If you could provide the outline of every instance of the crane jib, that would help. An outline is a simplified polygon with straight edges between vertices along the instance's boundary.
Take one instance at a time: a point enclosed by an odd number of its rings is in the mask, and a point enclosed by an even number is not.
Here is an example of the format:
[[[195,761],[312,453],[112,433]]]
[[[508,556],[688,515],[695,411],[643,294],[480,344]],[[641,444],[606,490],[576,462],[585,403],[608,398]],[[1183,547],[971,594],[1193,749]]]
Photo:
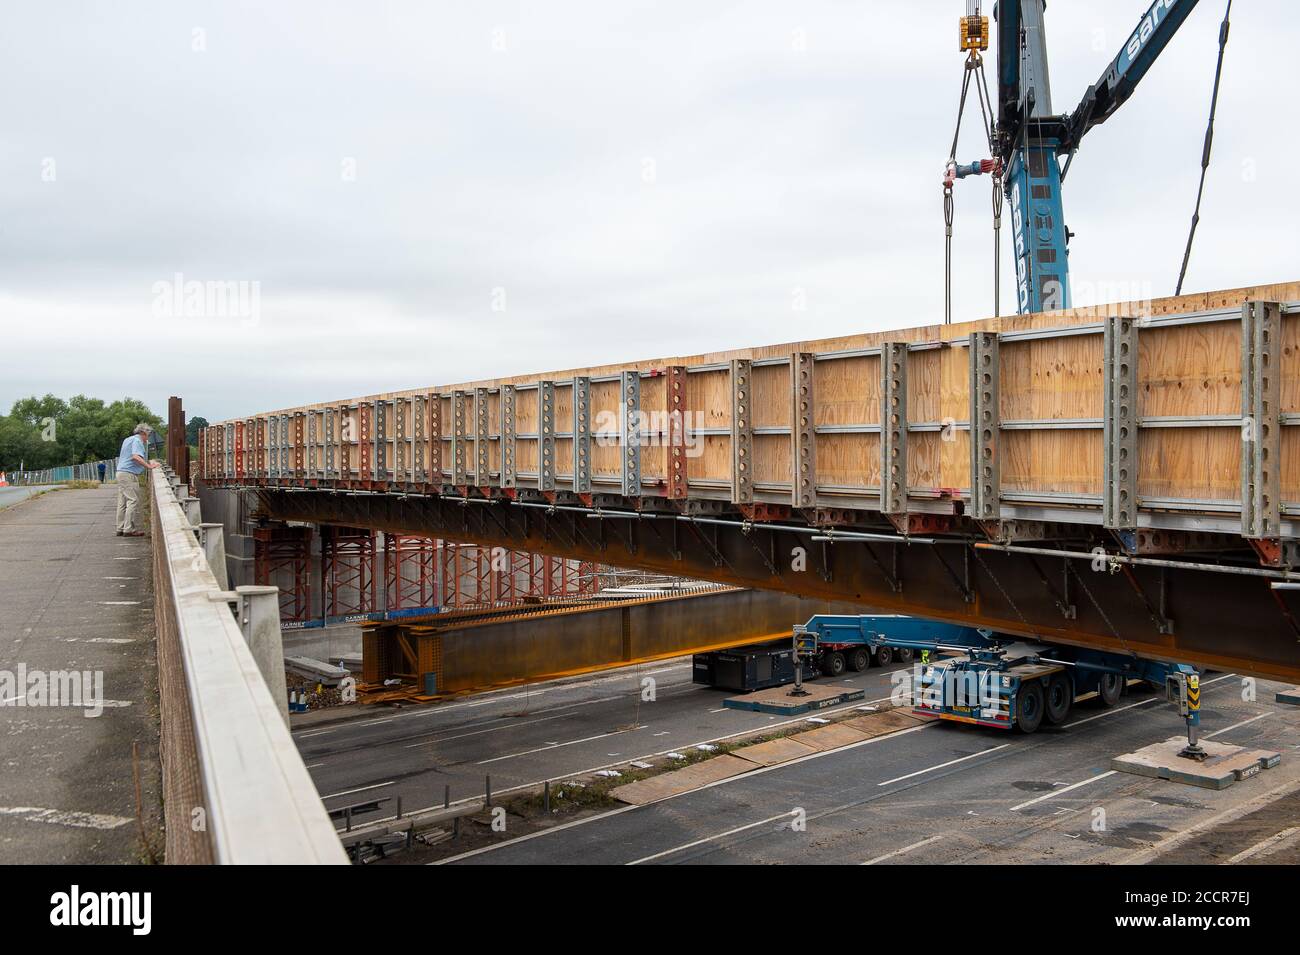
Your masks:
[[[1154,34],[1162,21],[1177,4],[1179,0],[1155,0],[1132,34],[1118,62],[1118,73],[1124,73],[1140,53]]]
[[[998,21],[999,100],[996,133],[998,156],[1008,171],[1005,181],[1011,209],[1015,248],[1018,310],[1031,312],[1070,307],[1068,249],[1061,194],[1062,171],[1057,159],[1061,153],[1073,156],[1086,132],[1102,123],[1126,101],[1197,5],[1199,0],[1153,0],[1097,83],[1091,85],[1074,111],[1062,114],[1052,113],[1048,97],[1048,72],[1042,26],[1043,0],[1004,0],[996,14]],[[1028,21],[1035,31],[1036,43],[1027,42],[1023,33]]]

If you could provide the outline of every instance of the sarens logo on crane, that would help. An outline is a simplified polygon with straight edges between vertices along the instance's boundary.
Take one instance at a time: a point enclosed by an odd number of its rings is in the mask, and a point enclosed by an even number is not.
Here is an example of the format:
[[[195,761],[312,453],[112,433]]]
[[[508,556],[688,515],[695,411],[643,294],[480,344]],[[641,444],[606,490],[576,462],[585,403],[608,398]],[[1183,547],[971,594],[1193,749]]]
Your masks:
[[[1178,0],[1155,0],[1137,27],[1125,48],[1125,52],[1130,61],[1134,60],[1154,33],[1161,20],[1169,13],[1176,4]]]
[[[1026,232],[1023,226],[1023,213],[1021,201],[1021,187],[1023,183],[1023,176],[1010,191],[1012,224],[1015,241],[1015,255],[1019,312],[1024,313],[1029,311],[1029,280],[1027,268]]]

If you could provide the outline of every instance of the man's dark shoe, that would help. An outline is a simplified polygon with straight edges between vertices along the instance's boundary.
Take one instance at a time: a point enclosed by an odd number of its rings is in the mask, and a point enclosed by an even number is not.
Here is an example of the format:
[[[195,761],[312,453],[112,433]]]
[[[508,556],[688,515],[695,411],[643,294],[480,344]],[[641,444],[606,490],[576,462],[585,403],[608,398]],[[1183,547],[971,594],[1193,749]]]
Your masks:
[[[146,536],[144,532],[138,531],[133,531],[129,532],[124,532],[122,536],[133,537],[142,537]]]

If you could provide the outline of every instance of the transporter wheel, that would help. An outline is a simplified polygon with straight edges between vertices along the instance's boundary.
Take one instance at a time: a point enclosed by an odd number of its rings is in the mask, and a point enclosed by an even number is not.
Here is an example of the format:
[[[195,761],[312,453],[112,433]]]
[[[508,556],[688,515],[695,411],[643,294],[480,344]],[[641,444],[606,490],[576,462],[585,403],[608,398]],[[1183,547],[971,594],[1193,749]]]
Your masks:
[[[1053,724],[1063,723],[1068,716],[1072,705],[1074,696],[1072,682],[1066,675],[1058,673],[1052,676],[1047,687],[1045,703],[1045,715],[1048,721]]]
[[[890,665],[894,659],[894,650],[890,647],[881,647],[877,649],[875,656],[877,665],[884,667]]]
[[[823,674],[829,677],[840,677],[845,671],[846,666],[844,655],[837,651],[832,651],[824,655],[821,667]]]
[[[1022,732],[1027,734],[1035,732],[1041,724],[1044,715],[1045,705],[1043,688],[1038,681],[1022,683],[1017,695],[1016,700],[1016,727]]]
[[[1125,686],[1125,680],[1120,674],[1106,673],[1099,678],[1098,693],[1098,698],[1103,706],[1108,708],[1117,705],[1123,693]]]
[[[912,648],[898,648],[896,651],[898,663],[910,663],[914,657],[914,652]]]
[[[859,672],[868,669],[870,662],[870,654],[865,648],[858,648],[851,651],[848,655],[847,662],[849,669]]]

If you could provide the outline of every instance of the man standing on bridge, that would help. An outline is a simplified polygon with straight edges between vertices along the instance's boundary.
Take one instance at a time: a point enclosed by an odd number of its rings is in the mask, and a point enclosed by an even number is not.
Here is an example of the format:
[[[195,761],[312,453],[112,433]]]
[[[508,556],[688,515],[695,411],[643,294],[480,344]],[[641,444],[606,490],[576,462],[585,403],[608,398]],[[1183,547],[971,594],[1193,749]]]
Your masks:
[[[140,423],[128,437],[123,441],[116,467],[118,489],[116,519],[116,532],[118,536],[141,537],[145,534],[136,528],[136,515],[139,499],[139,476],[147,469],[158,467],[158,462],[148,460],[146,443],[153,430],[148,424]]]

